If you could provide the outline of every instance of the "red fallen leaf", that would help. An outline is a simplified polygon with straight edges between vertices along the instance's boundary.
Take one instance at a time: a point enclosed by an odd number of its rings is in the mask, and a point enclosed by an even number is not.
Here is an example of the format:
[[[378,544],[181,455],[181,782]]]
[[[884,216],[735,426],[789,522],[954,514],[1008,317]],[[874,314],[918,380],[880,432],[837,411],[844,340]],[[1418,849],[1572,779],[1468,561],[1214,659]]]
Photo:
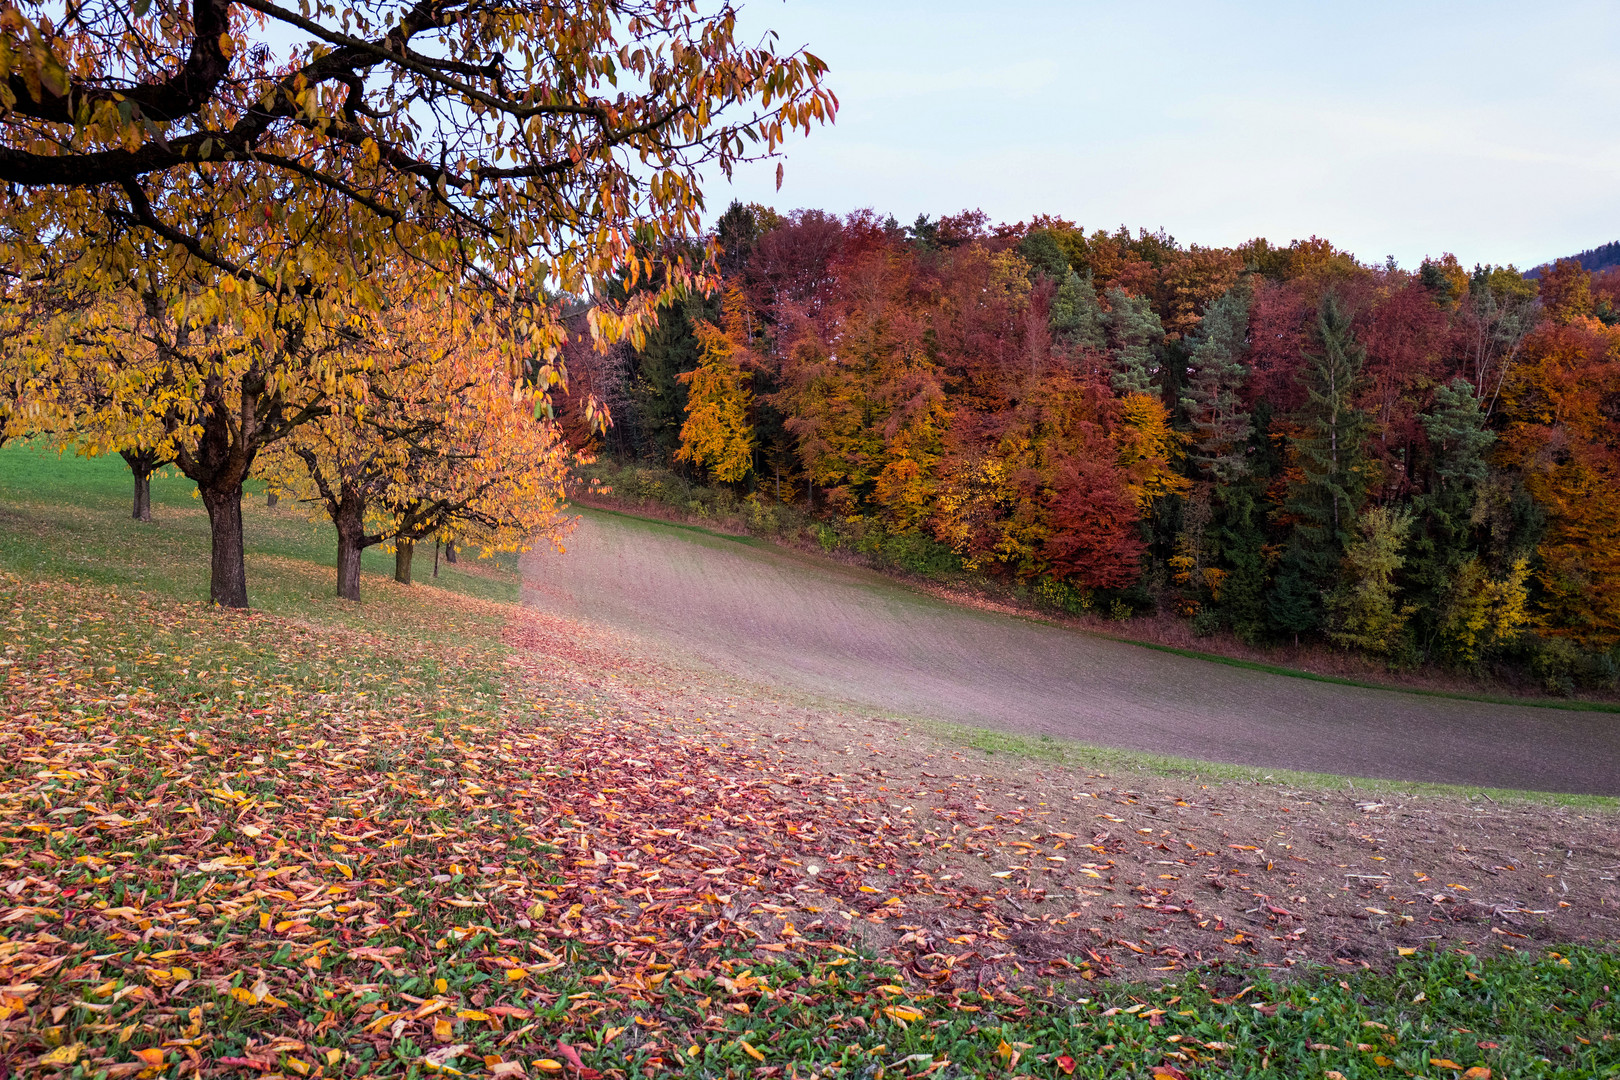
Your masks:
[[[1155,1027],[1162,1026],[1162,1018],[1159,1014],[1155,1013],[1149,1016],[1150,1027]]]
[[[559,1040],[556,1047],[558,1052],[575,1070],[583,1072],[584,1068],[582,1060],[575,1049],[565,1041]]]
[[[1153,1076],[1165,1078],[1169,1080],[1189,1080],[1186,1074],[1178,1068],[1172,1065],[1157,1065],[1152,1067],[1150,1071]]]
[[[1498,1049],[1500,1048],[1499,1044],[1492,1042],[1477,1042],[1477,1047],[1481,1049]]]
[[[273,1071],[274,1067],[272,1064],[248,1058],[223,1057],[215,1060],[217,1065],[228,1066],[257,1069],[261,1071]]]
[[[1076,1066],[1075,1060],[1071,1057],[1067,1055],[1061,1055],[1056,1059],[1056,1063],[1060,1070],[1067,1075],[1072,1075]]]
[[[498,1006],[486,1006],[482,1011],[497,1016],[526,1020],[533,1018],[533,1011],[517,1007],[496,1005]]]

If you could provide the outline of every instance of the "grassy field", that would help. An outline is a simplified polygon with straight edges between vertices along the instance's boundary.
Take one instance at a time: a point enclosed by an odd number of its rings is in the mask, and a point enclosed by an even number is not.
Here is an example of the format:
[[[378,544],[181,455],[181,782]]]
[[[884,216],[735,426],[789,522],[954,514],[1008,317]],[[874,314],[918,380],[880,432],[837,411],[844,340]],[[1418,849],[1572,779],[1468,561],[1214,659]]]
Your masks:
[[[154,523],[129,522],[122,463],[82,462],[12,447],[0,451],[0,890],[0,1074],[150,1080],[198,1076],[591,1076],[1100,1077],[1608,1077],[1620,1070],[1619,958],[1607,949],[1419,951],[1382,970],[1201,969],[1152,987],[1096,977],[1088,957],[1049,958],[1016,975],[940,985],[859,947],[837,920],[791,923],[787,835],[806,826],[759,784],[760,761],[676,732],[664,736],[602,714],[582,687],[524,667],[507,640],[517,583],[510,569],[469,566],[411,590],[368,576],[362,606],[334,600],[328,532],[258,504],[248,513],[250,614],[206,607],[206,522],[179,480],[154,483]],[[876,921],[905,904],[850,888],[845,916]],[[725,850],[710,837],[715,816],[736,831]]]

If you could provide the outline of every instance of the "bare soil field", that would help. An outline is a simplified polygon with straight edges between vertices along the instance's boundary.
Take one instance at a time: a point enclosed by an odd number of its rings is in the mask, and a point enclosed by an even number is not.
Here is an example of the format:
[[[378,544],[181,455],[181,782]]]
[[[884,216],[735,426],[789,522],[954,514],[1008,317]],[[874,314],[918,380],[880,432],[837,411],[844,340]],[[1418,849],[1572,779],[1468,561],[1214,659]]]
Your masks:
[[[586,512],[565,556],[537,552],[525,561],[526,601],[539,609],[627,632],[646,654],[724,672],[802,700],[902,718],[918,718],[1213,762],[1371,778],[1602,795],[1620,794],[1620,716],[1460,700],[1308,681],[1172,655],[1026,619],[954,605],[828,560],[617,515]]]
[[[727,637],[743,644],[727,666],[711,660],[713,606],[683,589],[683,575],[725,589],[713,565],[755,554],[672,538],[703,550],[683,563],[642,536],[603,536],[588,518],[566,561],[531,556],[526,595],[536,613],[509,628],[518,663],[533,671],[533,685],[570,686],[578,701],[616,724],[621,743],[563,747],[607,789],[634,786],[635,758],[697,759],[688,800],[711,798],[705,776],[752,776],[752,799],[772,805],[773,828],[728,819],[722,798],[704,829],[682,839],[747,866],[771,864],[771,896],[736,889],[736,911],[775,910],[756,930],[767,947],[774,933],[843,926],[926,982],[941,986],[1104,977],[1155,979],[1236,959],[1285,969],[1299,963],[1381,967],[1408,951],[1440,946],[1490,953],[1620,939],[1620,815],[1611,809],[1447,793],[1397,793],[1118,769],[1090,770],[983,752],[909,720],[811,693],[779,672],[827,672],[820,639],[802,654],[766,660],[779,625],[736,609]],[[809,565],[780,586],[785,602],[815,612],[830,635],[841,608],[806,582],[822,572]],[[878,591],[863,603],[923,622],[932,602],[887,594],[827,573],[838,589]],[[915,665],[925,647],[873,641],[858,621],[851,641],[874,661]],[[1011,655],[987,617],[962,612],[994,655]],[[613,814],[608,802],[579,810],[592,828],[611,836]],[[629,604],[637,588],[670,590],[639,618]],[[904,686],[906,671],[869,689],[875,699]],[[676,563],[663,581],[646,580],[656,556]],[[1131,647],[1102,642],[1117,665]]]

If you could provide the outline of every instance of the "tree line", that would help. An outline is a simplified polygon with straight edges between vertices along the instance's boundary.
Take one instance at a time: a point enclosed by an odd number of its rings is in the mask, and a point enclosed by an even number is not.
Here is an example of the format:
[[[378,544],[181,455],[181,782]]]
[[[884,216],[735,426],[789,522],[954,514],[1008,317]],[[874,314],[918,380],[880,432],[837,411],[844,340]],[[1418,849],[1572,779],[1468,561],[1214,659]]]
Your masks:
[[[1592,274],[1565,260],[1532,281],[1511,267],[1464,267],[1447,255],[1413,269],[1365,264],[1317,237],[1280,247],[1260,239],[1236,248],[1184,247],[1163,233],[1086,231],[1057,217],[998,227],[976,212],[917,222],[736,205],[718,220],[715,236],[724,285],[666,306],[644,344],[578,358],[595,395],[612,403],[616,424],[600,443],[622,459],[663,463],[760,503],[788,503],[871,536],[906,542],[943,564],[1022,583],[1061,608],[1178,612],[1202,632],[1229,630],[1250,641],[1322,640],[1396,664],[1529,665],[1554,685],[1614,679],[1620,634],[1620,273]],[[596,441],[575,421],[574,440]]]

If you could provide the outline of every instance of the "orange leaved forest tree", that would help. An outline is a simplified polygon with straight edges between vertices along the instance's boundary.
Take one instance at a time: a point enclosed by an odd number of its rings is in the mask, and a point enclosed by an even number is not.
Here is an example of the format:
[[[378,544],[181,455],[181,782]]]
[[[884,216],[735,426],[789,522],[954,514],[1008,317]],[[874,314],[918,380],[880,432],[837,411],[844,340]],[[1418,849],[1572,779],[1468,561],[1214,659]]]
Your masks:
[[[1559,312],[1559,320],[1538,330],[1525,344],[1524,357],[1504,387],[1501,406],[1507,425],[1499,454],[1522,471],[1525,483],[1547,517],[1546,532],[1537,548],[1541,608],[1548,631],[1584,645],[1606,649],[1620,643],[1620,409],[1620,328],[1608,327],[1575,309]]]
[[[430,535],[491,551],[524,550],[537,535],[555,541],[564,527],[559,507],[569,454],[552,421],[539,415],[544,386],[512,379],[502,342],[511,335],[502,310],[495,306],[467,315],[466,296],[445,290],[405,292],[376,316],[371,337],[351,347],[360,376],[331,398],[321,415],[300,426],[267,453],[262,466],[274,489],[290,495],[310,514],[329,519],[337,532],[337,596],[359,601],[361,556],[367,547],[391,543],[396,549],[396,579],[408,585],[415,542]]]

